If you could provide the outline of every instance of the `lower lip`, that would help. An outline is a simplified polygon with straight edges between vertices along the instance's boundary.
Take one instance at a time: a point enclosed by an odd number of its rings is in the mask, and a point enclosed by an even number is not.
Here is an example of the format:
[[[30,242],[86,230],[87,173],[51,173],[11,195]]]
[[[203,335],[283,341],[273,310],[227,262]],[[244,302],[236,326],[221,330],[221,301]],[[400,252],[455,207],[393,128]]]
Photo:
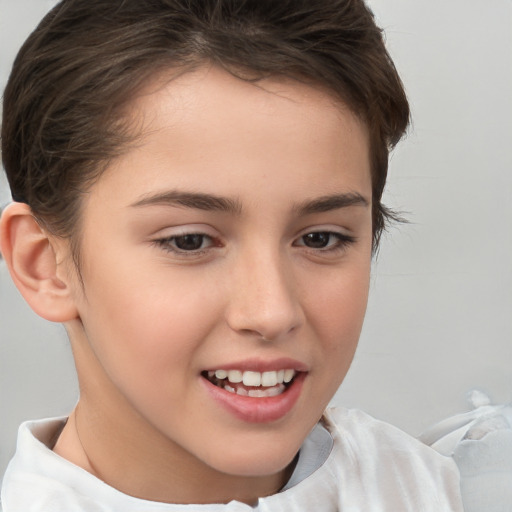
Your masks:
[[[208,392],[213,399],[237,418],[245,422],[252,423],[268,423],[277,421],[287,415],[294,407],[301,393],[304,380],[306,376],[306,372],[299,372],[294,379],[284,392],[277,396],[260,398],[241,396],[227,391],[213,384],[203,377],[201,378]]]

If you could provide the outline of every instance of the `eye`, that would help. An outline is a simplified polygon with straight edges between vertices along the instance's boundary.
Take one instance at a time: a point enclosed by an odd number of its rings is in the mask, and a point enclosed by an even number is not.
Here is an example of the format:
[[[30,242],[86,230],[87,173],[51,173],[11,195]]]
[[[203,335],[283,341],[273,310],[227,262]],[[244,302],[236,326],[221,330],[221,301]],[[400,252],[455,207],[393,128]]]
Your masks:
[[[315,231],[302,235],[293,245],[306,247],[310,249],[326,251],[335,250],[342,250],[351,243],[355,242],[355,238],[351,236],[342,233],[330,231]]]
[[[184,253],[197,253],[215,245],[213,240],[209,235],[198,233],[187,233],[185,234],[172,236],[156,240],[155,243],[159,246],[171,252]]]
[[[205,243],[209,241],[205,235],[199,234],[188,234],[174,237],[173,238],[174,244],[179,250],[188,251],[196,251],[200,249],[204,248]]]
[[[305,246],[318,249],[327,247],[333,243],[338,241],[338,239],[334,237],[333,233],[325,232],[312,232],[314,233],[309,233],[303,236],[302,239]]]

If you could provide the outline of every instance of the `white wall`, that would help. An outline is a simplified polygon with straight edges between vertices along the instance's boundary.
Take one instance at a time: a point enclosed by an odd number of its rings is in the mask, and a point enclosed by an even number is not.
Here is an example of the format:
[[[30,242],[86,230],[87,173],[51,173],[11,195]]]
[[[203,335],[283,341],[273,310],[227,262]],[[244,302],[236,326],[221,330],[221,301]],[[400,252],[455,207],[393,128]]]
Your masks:
[[[465,409],[465,392],[475,387],[488,391],[497,401],[510,401],[512,384],[512,0],[373,0],[369,1],[387,34],[389,47],[409,92],[415,125],[392,159],[386,204],[407,212],[410,224],[392,230],[386,238],[375,266],[368,316],[353,367],[334,402],[362,408],[415,434],[437,420]],[[13,452],[16,426],[25,419],[66,413],[76,400],[77,390],[70,353],[62,328],[40,320],[27,309],[10,282],[5,267],[0,263],[0,473]],[[14,52],[52,2],[41,0],[0,0],[0,80],[5,81]],[[0,203],[6,198],[5,183],[0,182]]]
[[[415,433],[441,418],[465,407],[465,392],[474,387],[486,390],[498,401],[510,401],[512,387],[512,1],[503,0],[371,0],[371,4],[386,31],[391,52],[405,82],[412,106],[414,123],[411,133],[393,156],[386,202],[409,213],[410,224],[393,231],[383,245],[379,259],[374,269],[374,282],[367,320],[356,359],[337,401],[366,409]]]

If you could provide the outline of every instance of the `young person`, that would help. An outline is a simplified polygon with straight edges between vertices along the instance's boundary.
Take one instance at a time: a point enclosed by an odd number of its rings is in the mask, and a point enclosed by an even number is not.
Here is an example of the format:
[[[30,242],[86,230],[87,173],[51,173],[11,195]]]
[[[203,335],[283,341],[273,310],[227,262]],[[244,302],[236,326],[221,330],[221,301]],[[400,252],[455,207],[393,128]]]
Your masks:
[[[5,475],[2,493],[4,512],[22,511],[335,510],[461,510],[457,469],[453,462],[401,432],[358,411],[324,410],[350,367],[366,308],[371,259],[390,213],[381,203],[390,151],[408,127],[409,111],[403,88],[372,15],[362,0],[151,0],[64,0],[49,13],[20,50],[4,95],[2,154],[14,201],[3,213],[0,232],[1,248],[15,284],[34,311],[47,320],[64,323],[71,342],[80,385],[80,400],[69,418],[26,423],[20,429],[17,453]]]

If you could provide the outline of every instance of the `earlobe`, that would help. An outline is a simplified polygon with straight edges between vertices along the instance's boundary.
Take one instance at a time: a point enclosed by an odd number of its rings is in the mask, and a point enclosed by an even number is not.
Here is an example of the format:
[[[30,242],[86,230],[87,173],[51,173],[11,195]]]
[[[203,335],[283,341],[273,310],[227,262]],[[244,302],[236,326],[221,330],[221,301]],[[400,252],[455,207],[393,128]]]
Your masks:
[[[35,220],[28,205],[19,203],[12,203],[5,210],[0,221],[0,249],[9,269],[10,273],[15,284],[29,305],[39,316],[54,322],[66,322],[78,316],[72,293],[71,282],[58,274],[62,274],[57,257],[49,235]]]

